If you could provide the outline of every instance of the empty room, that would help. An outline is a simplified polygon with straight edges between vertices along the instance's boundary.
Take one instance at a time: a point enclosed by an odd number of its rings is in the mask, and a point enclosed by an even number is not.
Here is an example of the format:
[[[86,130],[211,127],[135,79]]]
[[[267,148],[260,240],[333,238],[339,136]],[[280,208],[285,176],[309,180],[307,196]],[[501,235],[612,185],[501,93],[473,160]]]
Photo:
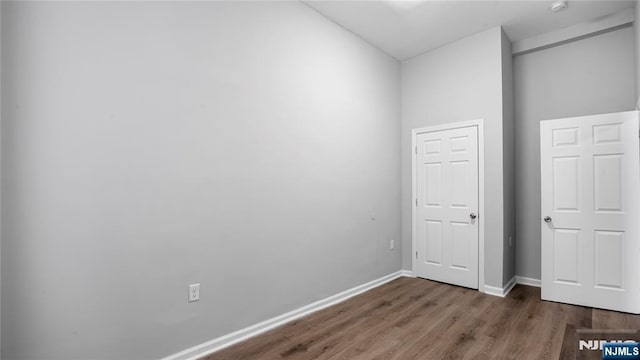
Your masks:
[[[404,0],[60,1],[0,0],[0,360],[44,360],[437,359],[640,359],[640,5],[635,1],[589,0]]]

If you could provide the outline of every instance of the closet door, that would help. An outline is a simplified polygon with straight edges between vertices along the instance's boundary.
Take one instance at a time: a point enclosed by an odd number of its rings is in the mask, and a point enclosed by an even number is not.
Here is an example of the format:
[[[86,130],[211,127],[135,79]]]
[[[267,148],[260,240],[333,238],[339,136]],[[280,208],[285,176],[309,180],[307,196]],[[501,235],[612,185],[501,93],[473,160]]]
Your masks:
[[[467,126],[453,129],[420,133],[416,135],[416,193],[417,276],[429,279],[472,288],[478,288],[478,199],[478,126]]]
[[[638,112],[630,112],[542,121],[540,126],[541,148],[541,178],[542,212],[541,216],[542,254],[542,299],[547,300],[634,313],[640,313],[640,238],[639,227],[640,219],[639,204],[640,174]]]

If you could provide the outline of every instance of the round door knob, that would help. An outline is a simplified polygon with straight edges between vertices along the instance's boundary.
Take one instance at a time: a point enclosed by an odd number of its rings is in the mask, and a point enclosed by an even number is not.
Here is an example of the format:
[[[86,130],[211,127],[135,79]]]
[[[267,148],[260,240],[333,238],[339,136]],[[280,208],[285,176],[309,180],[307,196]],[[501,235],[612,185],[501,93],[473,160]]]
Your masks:
[[[478,216],[474,213],[472,213],[468,216],[472,219],[476,219],[477,217]]]
[[[548,216],[545,216],[543,220],[548,223],[550,223],[552,220],[552,218]]]

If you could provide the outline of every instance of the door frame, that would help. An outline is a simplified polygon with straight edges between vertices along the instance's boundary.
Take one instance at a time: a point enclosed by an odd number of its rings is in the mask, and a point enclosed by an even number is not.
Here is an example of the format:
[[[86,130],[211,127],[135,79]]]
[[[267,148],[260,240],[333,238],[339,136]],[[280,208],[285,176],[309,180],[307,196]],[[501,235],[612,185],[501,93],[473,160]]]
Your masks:
[[[483,119],[477,119],[446,124],[417,128],[411,130],[412,178],[412,196],[411,200],[412,214],[412,250],[411,254],[413,275],[417,277],[417,262],[416,256],[418,247],[417,244],[417,208],[416,201],[417,197],[416,164],[417,158],[415,149],[417,145],[417,135],[425,133],[456,129],[470,127],[477,127],[478,144],[478,211],[479,214],[478,219],[479,230],[478,239],[478,291],[484,292],[485,284],[485,249],[484,245],[485,223],[484,218],[485,212],[484,199],[485,195],[484,176],[484,132]]]

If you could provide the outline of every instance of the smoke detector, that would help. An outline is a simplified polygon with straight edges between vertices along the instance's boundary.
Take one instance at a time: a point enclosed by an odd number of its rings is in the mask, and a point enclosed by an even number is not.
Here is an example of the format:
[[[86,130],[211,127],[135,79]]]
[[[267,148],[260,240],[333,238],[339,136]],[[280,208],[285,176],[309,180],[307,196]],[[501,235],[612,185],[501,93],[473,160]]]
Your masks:
[[[555,0],[557,1],[553,1],[550,6],[550,10],[553,12],[558,12],[566,8],[567,6],[567,0]]]

